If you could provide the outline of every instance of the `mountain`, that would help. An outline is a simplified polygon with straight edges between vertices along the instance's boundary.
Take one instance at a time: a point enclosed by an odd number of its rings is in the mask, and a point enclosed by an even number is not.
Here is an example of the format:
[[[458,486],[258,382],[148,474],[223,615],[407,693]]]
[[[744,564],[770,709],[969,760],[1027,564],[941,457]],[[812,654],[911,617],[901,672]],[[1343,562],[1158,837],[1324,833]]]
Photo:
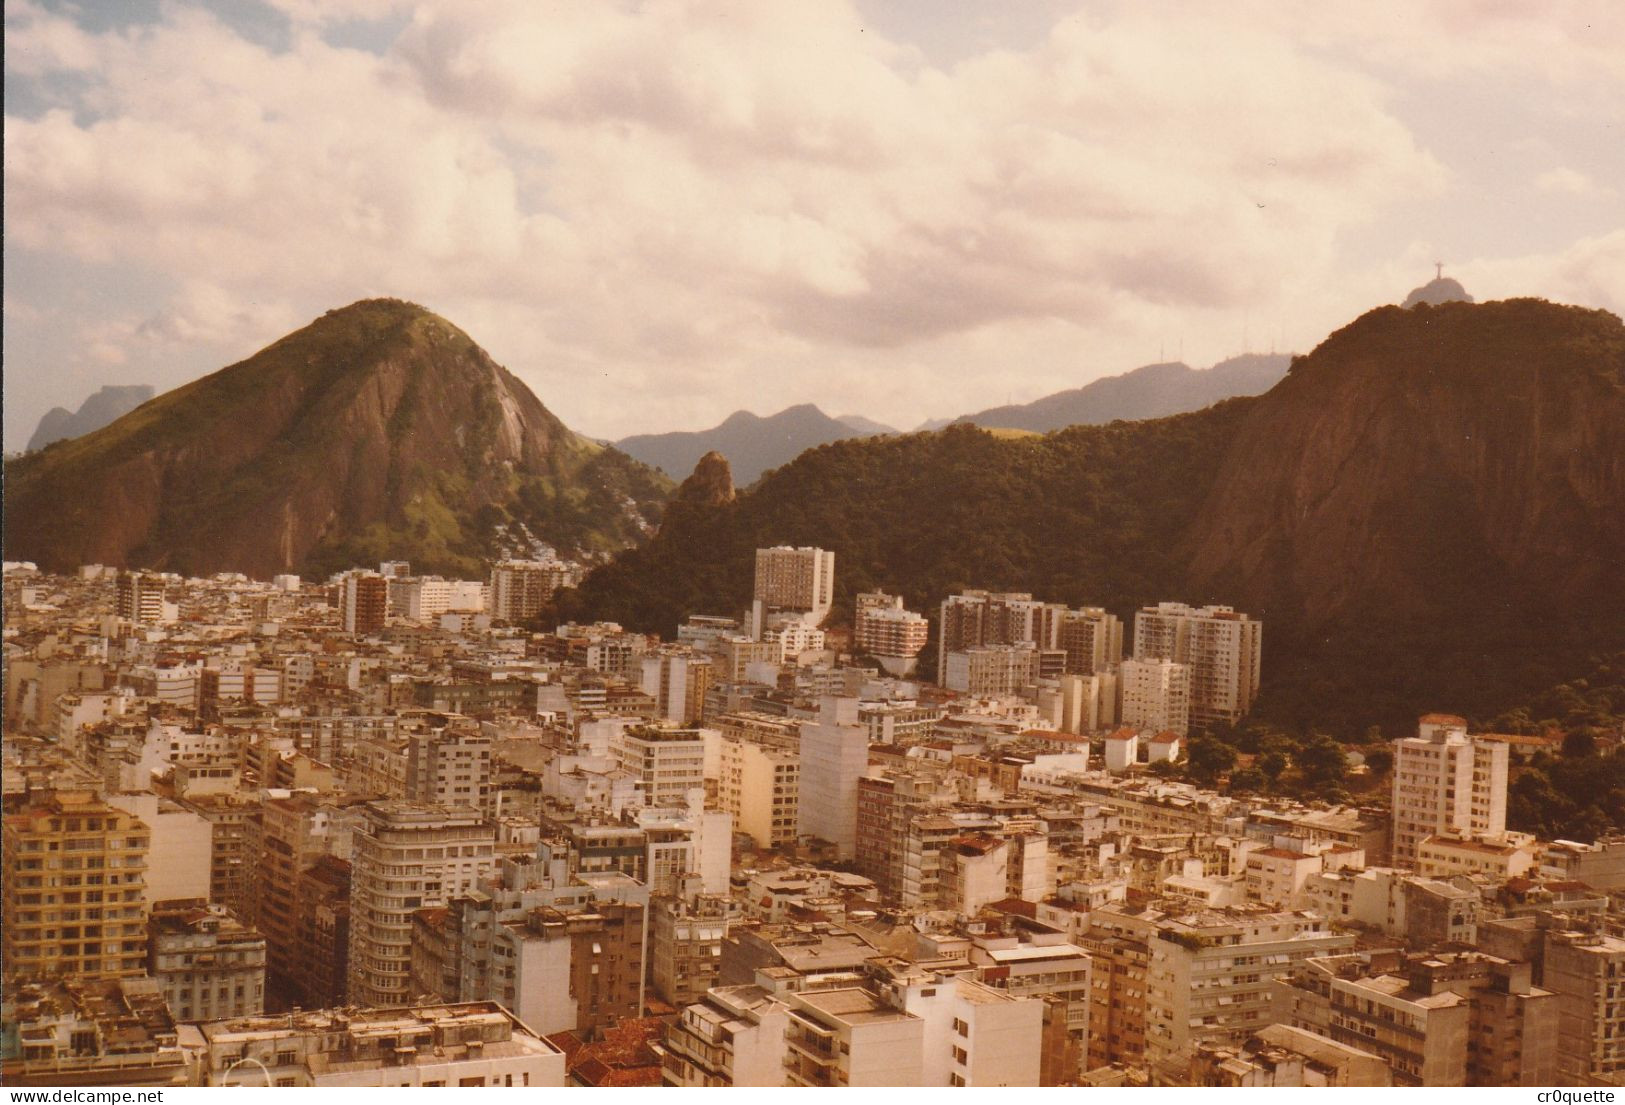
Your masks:
[[[1047,432],[1071,425],[1103,424],[1116,420],[1141,420],[1198,410],[1227,398],[1260,394],[1274,386],[1286,372],[1290,357],[1276,354],[1244,354],[1199,371],[1179,362],[1152,364],[1075,389],[1059,392],[1026,404],[992,408],[954,420],[989,428],[1011,428]]]
[[[524,549],[526,532],[569,553],[599,553],[627,545],[652,529],[671,485],[656,473],[569,430],[519,381],[452,324],[418,306],[395,300],[368,300],[334,311],[245,360],[152,400],[102,429],[6,463],[4,553],[59,572],[90,561],[204,574],[231,569],[262,578],[284,570],[319,576],[344,567],[397,557],[421,570],[475,575],[506,546]]]
[[[878,429],[861,429],[848,421],[828,417],[815,405],[801,404],[764,418],[747,411],[738,411],[716,426],[704,431],[635,435],[616,442],[615,447],[633,458],[676,477],[691,470],[704,454],[715,451],[727,457],[737,481],[748,486],[764,472],[788,462],[807,449],[837,440],[893,431],[873,423]]]
[[[97,430],[123,416],[153,397],[155,390],[151,385],[107,385],[87,398],[77,411],[71,412],[61,407],[54,407],[44,415],[27,445],[27,451],[36,451],[56,441],[76,437]]]
[[[1519,300],[1373,310],[1331,336],[1265,395],[1226,400],[1199,412],[1019,437],[956,424],[940,432],[834,443],[809,451],[730,501],[717,499],[671,519],[651,543],[621,554],[560,599],[561,615],[608,619],[669,634],[684,614],[733,612],[748,599],[755,547],[783,543],[820,545],[836,552],[839,613],[857,591],[885,587],[928,613],[945,595],[969,586],[1023,590],[1053,601],[1106,605],[1127,620],[1139,605],[1160,600],[1228,603],[1265,623],[1263,720],[1355,734],[1374,722],[1404,731],[1421,711],[1446,710],[1485,718],[1582,670],[1587,657],[1625,641],[1625,326],[1605,312]]]
[[[899,432],[896,428],[863,416],[849,414],[836,416],[836,421],[844,424],[862,436],[870,436],[894,434]]]

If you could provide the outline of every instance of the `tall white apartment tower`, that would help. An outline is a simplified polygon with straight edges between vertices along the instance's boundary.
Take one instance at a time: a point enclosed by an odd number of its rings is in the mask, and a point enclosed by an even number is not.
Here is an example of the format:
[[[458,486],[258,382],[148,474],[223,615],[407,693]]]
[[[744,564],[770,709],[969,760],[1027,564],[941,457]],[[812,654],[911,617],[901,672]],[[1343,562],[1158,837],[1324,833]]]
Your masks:
[[[1392,861],[1397,867],[1416,867],[1420,842],[1432,836],[1497,840],[1505,836],[1509,756],[1509,746],[1503,742],[1469,737],[1465,719],[1443,714],[1428,714],[1419,719],[1419,736],[1394,741]]]
[[[1137,660],[1170,660],[1190,666],[1190,714],[1192,723],[1237,722],[1248,712],[1259,689],[1262,624],[1227,606],[1191,607],[1181,603],[1166,602],[1139,610],[1135,617],[1133,658]]]
[[[812,547],[778,546],[757,550],[750,627],[751,636],[759,641],[772,615],[791,616],[810,625],[820,625],[832,609],[834,593],[835,553]]]
[[[419,908],[444,905],[450,898],[475,891],[480,880],[494,870],[495,825],[470,808],[416,805],[398,802],[369,802],[364,808],[365,831],[355,836],[352,871],[347,996],[350,1004],[373,1007],[406,1005],[411,1001],[412,913]]]

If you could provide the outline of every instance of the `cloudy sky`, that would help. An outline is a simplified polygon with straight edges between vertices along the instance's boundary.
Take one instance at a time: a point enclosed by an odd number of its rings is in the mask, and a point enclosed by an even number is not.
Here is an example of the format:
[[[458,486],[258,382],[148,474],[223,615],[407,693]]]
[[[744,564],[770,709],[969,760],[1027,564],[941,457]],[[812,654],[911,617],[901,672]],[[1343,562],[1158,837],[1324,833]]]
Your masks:
[[[425,0],[121,0],[104,4],[6,0],[5,449],[17,450],[50,405],[74,407],[104,382],[173,386],[243,357],[331,307],[378,294],[416,300],[461,325],[573,427],[597,436],[705,427],[739,407],[766,413],[803,400],[901,425],[1038,396],[1165,357],[1203,366],[1247,348],[1304,350],[1372,304],[1396,301],[1443,262],[1480,299],[1530,294],[1625,313],[1625,6],[1612,1],[1411,0],[1330,5],[1019,0],[644,0]]]

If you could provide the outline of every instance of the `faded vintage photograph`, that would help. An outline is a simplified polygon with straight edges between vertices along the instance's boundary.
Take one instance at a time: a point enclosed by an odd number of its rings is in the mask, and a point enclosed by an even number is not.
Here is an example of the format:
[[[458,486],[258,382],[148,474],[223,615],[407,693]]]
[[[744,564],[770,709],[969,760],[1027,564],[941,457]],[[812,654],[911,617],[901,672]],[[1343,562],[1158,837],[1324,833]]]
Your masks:
[[[4,7],[3,915],[0,919],[0,1084],[13,1102],[151,1105],[216,1088],[1076,1087],[1117,1097],[1156,1087],[1571,1087],[1602,1103],[1625,1078],[1625,5],[1417,0],[1298,6],[1257,0],[7,0]]]

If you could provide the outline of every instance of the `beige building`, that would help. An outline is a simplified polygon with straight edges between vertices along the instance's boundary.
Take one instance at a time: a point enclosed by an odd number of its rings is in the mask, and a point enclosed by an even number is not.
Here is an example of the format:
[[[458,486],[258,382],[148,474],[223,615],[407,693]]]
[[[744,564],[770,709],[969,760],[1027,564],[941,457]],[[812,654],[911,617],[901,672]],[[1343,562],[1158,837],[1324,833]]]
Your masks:
[[[856,599],[852,646],[854,654],[874,656],[889,674],[901,677],[912,673],[915,659],[929,640],[929,622],[923,615],[903,609],[903,598],[879,592],[859,594]]]
[[[1530,967],[1475,953],[1423,954],[1405,959],[1390,951],[1326,957],[1305,962],[1290,978],[1276,981],[1274,1018],[1280,1023],[1312,1031],[1378,1055],[1390,1065],[1396,1086],[1546,1085],[1554,1078],[1559,1012],[1556,994],[1532,985]]]
[[[1509,752],[1506,743],[1469,737],[1464,718],[1432,713],[1421,718],[1418,737],[1395,740],[1392,797],[1392,859],[1396,866],[1416,868],[1422,842],[1434,836],[1502,843],[1505,838]]]
[[[358,1005],[383,1007],[402,1004],[410,998],[412,913],[418,908],[443,904],[451,897],[473,891],[480,879],[494,869],[495,827],[472,809],[418,806],[394,802],[378,802],[365,805],[364,830],[356,836],[354,846],[347,998]]]
[[[557,590],[577,583],[579,574],[571,565],[555,561],[503,560],[493,566],[489,589],[488,609],[495,619],[512,623],[522,622],[536,616]]]
[[[1040,653],[1030,645],[983,645],[945,654],[942,685],[952,690],[975,697],[1015,695],[1039,678]]]
[[[680,1087],[777,1087],[785,1084],[789,1006],[775,995],[754,984],[713,987],[696,1002],[683,1008],[680,1018],[672,1023],[660,1048],[664,1085]]]
[[[1576,931],[1548,932],[1545,943],[1542,985],[1557,995],[1559,1021],[1556,1052],[1556,1082],[1572,1085],[1588,1084],[1588,1080],[1619,1080],[1625,1073],[1625,940],[1618,936]]]
[[[723,736],[720,747],[720,776],[717,790],[718,808],[733,815],[736,830],[748,833],[760,848],[774,848],[793,843],[798,832],[800,777],[800,753],[798,748],[776,747],[741,737]]]
[[[5,1016],[8,1045],[0,1062],[0,1083],[11,1089],[24,1086],[139,1087],[188,1085],[191,1071],[188,1053],[179,1045],[177,1028],[157,979],[137,977],[91,981],[73,977],[51,982],[17,980],[6,986]]]
[[[1146,1024],[1147,1058],[1154,1063],[1164,1062],[1202,1040],[1238,1041],[1272,1023],[1271,992],[1274,979],[1290,972],[1297,963],[1353,946],[1355,937],[1334,932],[1326,921],[1310,913],[1226,908],[1157,920],[1148,943],[1150,958],[1147,977]]]
[[[148,908],[145,891],[150,839],[147,826],[135,816],[101,801],[92,791],[55,791],[5,814],[3,833],[3,961],[6,974],[38,981],[69,974],[90,980],[142,976],[146,965]]]
[[[750,635],[758,641],[775,616],[794,618],[810,625],[820,625],[833,607],[834,590],[835,553],[812,547],[777,546],[756,551]]]
[[[221,908],[211,908],[204,900],[179,900],[156,903],[149,922],[149,974],[161,984],[173,1016],[180,1021],[203,1021],[255,1015],[263,1011],[265,994],[266,939]]]

